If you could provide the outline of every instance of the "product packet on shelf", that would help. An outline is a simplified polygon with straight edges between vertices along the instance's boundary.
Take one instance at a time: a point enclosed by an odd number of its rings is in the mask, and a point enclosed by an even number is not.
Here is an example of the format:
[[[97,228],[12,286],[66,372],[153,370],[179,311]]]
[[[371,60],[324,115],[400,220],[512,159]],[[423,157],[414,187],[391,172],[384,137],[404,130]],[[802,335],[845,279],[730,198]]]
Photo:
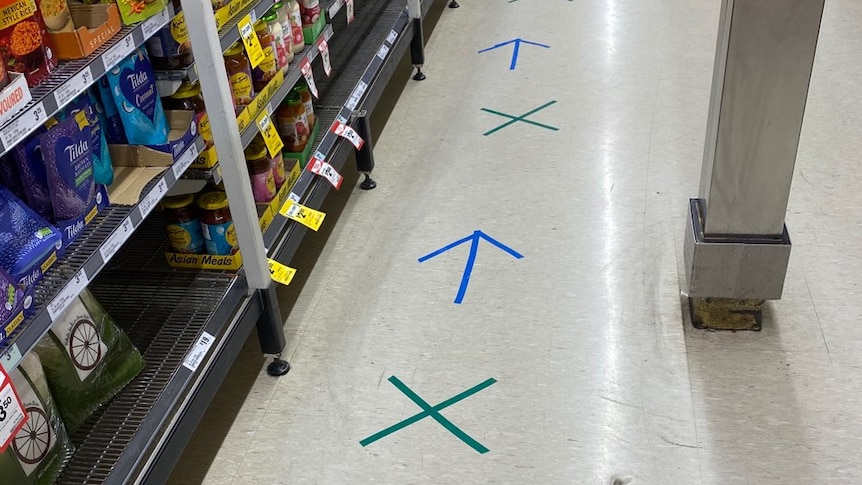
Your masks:
[[[0,186],[0,266],[16,283],[25,293],[25,310],[30,310],[32,303],[31,293],[35,284],[41,280],[43,273],[56,259],[56,252],[60,247],[61,237],[58,230],[34,212],[5,187]]]
[[[16,281],[4,270],[0,267],[0,343],[4,342],[12,333],[17,327],[23,319],[23,292],[18,286]]]
[[[56,321],[45,338],[36,346],[36,350],[43,363],[50,387],[66,426],[74,432],[92,412],[115,395],[144,368],[145,363],[140,353],[90,292],[86,289]]]
[[[34,133],[13,148],[13,156],[17,166],[26,202],[37,214],[49,221],[54,221],[53,208],[51,202],[46,170],[41,150],[41,135],[47,132],[43,127],[39,127]]]
[[[38,10],[36,0],[0,0],[0,49],[9,71],[23,73],[30,87],[36,86],[49,76],[56,68],[58,61],[41,12]]]
[[[104,117],[103,130],[109,144],[127,144],[128,142],[116,103],[113,97],[107,77],[101,77],[90,91],[92,97],[94,97],[98,100],[95,104],[96,110],[100,117]]]
[[[110,185],[113,180],[113,170],[111,162],[110,154],[100,118],[97,114],[94,106],[88,93],[84,93],[72,101],[63,111],[61,118],[65,118],[73,116],[79,112],[83,111],[87,117],[91,127],[91,144],[93,160],[94,180],[96,184],[105,185]]]
[[[26,195],[21,180],[19,171],[16,163],[11,153],[8,153],[0,158],[0,182],[13,192],[19,199],[26,200]]]
[[[168,129],[166,117],[156,88],[155,77],[145,49],[139,48],[129,57],[125,59],[107,73],[107,77],[113,94],[116,100],[118,109],[129,144],[136,145],[146,144],[147,145],[164,144],[168,142]]]
[[[0,456],[0,479],[4,484],[25,485],[46,485],[54,483],[59,476],[67,460],[72,456],[74,449],[49,388],[46,377],[38,358],[34,353],[27,353],[16,369],[9,373],[28,419],[14,436],[11,443]]]

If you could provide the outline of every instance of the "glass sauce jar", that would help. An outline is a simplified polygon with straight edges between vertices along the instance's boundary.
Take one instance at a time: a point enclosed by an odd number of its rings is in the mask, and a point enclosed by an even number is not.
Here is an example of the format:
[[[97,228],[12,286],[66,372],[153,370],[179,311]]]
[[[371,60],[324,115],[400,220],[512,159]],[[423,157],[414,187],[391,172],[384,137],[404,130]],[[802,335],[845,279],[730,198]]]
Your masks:
[[[245,151],[245,156],[251,182],[253,195],[255,202],[260,203],[268,203],[272,201],[276,194],[276,186],[273,171],[272,160],[268,155],[266,147],[261,144],[251,144]]]
[[[299,94],[305,109],[309,131],[314,127],[316,119],[314,112],[312,95],[306,84],[300,84],[294,90]]]
[[[282,27],[282,32],[288,60],[288,63],[292,62],[294,58],[294,38],[289,11],[285,3],[277,2],[273,7],[277,14],[280,23]]]
[[[293,52],[298,53],[302,51],[304,47],[304,38],[300,7],[297,0],[288,0],[286,6],[290,19],[291,29],[293,36]]]
[[[220,191],[203,194],[198,201],[198,206],[202,210],[200,220],[207,254],[214,255],[232,255],[238,251],[238,245],[235,228],[232,221],[227,197],[225,193]]]
[[[239,42],[235,42],[224,54],[225,64],[231,88],[236,114],[240,113],[247,105],[251,104],[256,94],[252,78],[252,72],[250,66],[250,62],[245,53],[243,45]]]
[[[191,193],[186,195],[166,197],[162,202],[163,214],[165,220],[170,244],[175,252],[187,254],[200,254],[204,252],[204,239],[201,224],[198,218],[197,209],[194,204],[194,197]]]
[[[177,92],[167,98],[162,98],[164,109],[169,110],[183,110],[195,112],[195,119],[198,126],[199,133],[205,142],[205,150],[213,146],[213,141],[212,134],[200,86],[198,83],[192,84],[184,81]]]
[[[270,29],[269,25],[262,19],[253,24],[255,31],[264,54],[264,58],[258,66],[253,69],[252,74],[253,85],[256,92],[260,93],[265,90],[270,80],[274,78],[278,70],[278,66],[276,58],[276,51],[275,38]]]
[[[276,114],[278,122],[278,130],[285,144],[285,149],[289,152],[298,153],[304,151],[310,134],[307,118],[304,105],[299,94],[294,91],[292,91],[287,98],[278,108]]]
[[[277,68],[286,74],[289,62],[287,52],[287,47],[285,46],[282,26],[278,19],[278,15],[273,8],[265,15],[262,18],[268,25],[273,36],[276,54]]]

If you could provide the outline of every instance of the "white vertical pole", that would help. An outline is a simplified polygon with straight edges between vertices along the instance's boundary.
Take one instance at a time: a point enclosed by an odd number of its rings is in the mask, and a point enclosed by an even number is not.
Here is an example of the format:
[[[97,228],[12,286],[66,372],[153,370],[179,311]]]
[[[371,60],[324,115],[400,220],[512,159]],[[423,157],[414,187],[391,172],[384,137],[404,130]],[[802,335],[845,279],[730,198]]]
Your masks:
[[[421,18],[421,9],[420,0],[408,0],[408,11],[411,19],[416,19]]]
[[[208,114],[232,216],[242,254],[246,276],[250,289],[267,289],[271,284],[266,253],[261,233],[245,160],[243,148],[237,124],[225,66],[210,0],[181,0],[186,22]]]

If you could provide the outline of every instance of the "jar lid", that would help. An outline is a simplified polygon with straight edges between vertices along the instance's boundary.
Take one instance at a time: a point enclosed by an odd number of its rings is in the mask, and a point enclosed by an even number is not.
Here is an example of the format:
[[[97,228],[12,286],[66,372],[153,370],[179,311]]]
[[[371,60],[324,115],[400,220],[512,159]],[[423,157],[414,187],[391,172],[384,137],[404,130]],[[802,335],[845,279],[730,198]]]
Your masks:
[[[229,204],[226,194],[220,191],[206,193],[201,196],[198,202],[199,207],[205,210],[217,210],[227,208]]]
[[[168,209],[179,209],[190,205],[194,202],[194,198],[193,194],[184,194],[186,195],[171,196],[165,197],[162,202],[163,208]]]
[[[201,89],[198,83],[192,84],[188,82],[183,82],[177,91],[177,92],[170,96],[170,98],[175,99],[186,99],[197,96],[201,96]]]
[[[238,41],[237,41],[228,48],[225,52],[225,56],[235,56],[243,53],[244,46]]]
[[[303,84],[300,84],[296,86],[295,85],[294,89],[297,93],[301,93],[308,92],[308,88],[307,86]]]
[[[269,25],[265,22],[263,18],[261,18],[254,23],[254,28],[255,32],[261,32],[269,29]]]
[[[282,9],[284,6],[284,5],[281,1],[277,2],[273,5],[273,9],[277,11],[278,10]]]
[[[289,95],[287,96],[286,101],[289,104],[297,104],[302,103],[301,97],[299,93],[294,91],[291,91]]]
[[[254,160],[258,160],[266,157],[267,151],[266,146],[262,144],[252,143],[246,148],[244,152],[245,156],[248,161]]]
[[[273,10],[269,10],[262,18],[262,20],[268,23],[273,22],[278,20],[278,13]]]

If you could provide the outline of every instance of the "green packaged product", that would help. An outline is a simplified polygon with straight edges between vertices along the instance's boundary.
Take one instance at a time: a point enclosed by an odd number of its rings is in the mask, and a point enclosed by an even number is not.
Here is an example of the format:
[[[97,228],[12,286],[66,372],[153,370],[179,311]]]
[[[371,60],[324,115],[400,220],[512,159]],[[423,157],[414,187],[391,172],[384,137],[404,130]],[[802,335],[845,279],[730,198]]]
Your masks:
[[[144,368],[145,363],[139,352],[89,291],[85,291],[73,301],[51,328],[47,336],[36,347],[46,373],[50,388],[67,428],[73,433],[87,418],[90,414],[116,394]]]
[[[59,476],[65,463],[71,456],[74,450],[49,389],[44,372],[37,356],[31,353],[25,356],[18,367],[9,374],[11,378],[28,418],[21,429],[16,433],[8,447],[0,456],[0,481],[5,484],[26,485],[48,485],[54,483]]]

